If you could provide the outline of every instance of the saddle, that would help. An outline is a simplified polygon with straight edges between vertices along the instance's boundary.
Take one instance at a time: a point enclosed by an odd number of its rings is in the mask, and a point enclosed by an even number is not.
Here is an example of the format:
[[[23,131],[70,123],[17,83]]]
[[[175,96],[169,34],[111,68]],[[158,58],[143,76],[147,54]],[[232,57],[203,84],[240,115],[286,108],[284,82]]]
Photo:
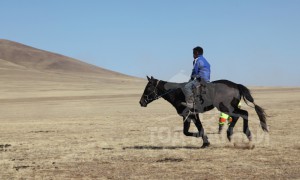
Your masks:
[[[203,95],[207,94],[207,90],[206,85],[202,84],[200,84],[200,85],[196,87],[193,89],[193,93],[195,97],[195,101],[201,102],[199,103],[202,104],[204,103]]]
[[[208,105],[212,103],[212,98],[214,97],[210,97],[215,93],[211,92],[213,91],[213,84],[205,81],[205,80],[201,78],[202,79],[197,79],[199,83],[198,82],[197,86],[192,89],[193,92],[195,105],[198,107],[203,107]]]

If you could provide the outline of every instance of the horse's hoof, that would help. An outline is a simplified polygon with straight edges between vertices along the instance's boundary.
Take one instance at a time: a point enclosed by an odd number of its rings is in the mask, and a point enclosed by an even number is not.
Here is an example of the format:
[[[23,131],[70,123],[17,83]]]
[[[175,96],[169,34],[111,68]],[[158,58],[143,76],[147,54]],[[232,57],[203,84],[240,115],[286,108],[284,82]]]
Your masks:
[[[231,142],[231,138],[232,140],[231,136],[227,136],[228,141]]]
[[[210,145],[209,141],[208,143],[202,143],[204,144],[200,147],[203,149],[206,148],[210,146]]]

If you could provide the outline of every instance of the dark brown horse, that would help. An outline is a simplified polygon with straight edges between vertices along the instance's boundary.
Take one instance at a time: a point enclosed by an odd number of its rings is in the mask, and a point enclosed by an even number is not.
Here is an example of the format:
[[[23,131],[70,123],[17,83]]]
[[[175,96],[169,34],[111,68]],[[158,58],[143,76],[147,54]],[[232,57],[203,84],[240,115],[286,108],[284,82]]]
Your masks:
[[[233,120],[228,128],[227,133],[227,137],[230,142],[233,133],[233,129],[239,117],[243,117],[243,131],[251,142],[252,136],[248,124],[248,112],[238,107],[239,101],[243,98],[247,105],[247,100],[248,101],[254,104],[255,110],[259,118],[261,126],[264,131],[268,132],[266,121],[266,115],[263,109],[259,106],[254,103],[254,100],[248,88],[240,84],[237,84],[227,80],[222,80],[214,81],[210,83],[205,83],[205,94],[201,94],[201,104],[195,109],[191,110],[182,104],[182,102],[185,102],[184,87],[187,83],[172,83],[155,79],[153,77],[149,78],[147,75],[148,82],[146,86],[143,94],[140,100],[140,106],[145,107],[150,103],[155,100],[161,97],[167,101],[174,106],[178,114],[183,117],[184,126],[183,133],[187,136],[202,137],[203,141],[202,148],[208,147],[210,143],[207,136],[204,132],[198,113],[202,113],[211,110],[215,107],[220,111],[225,113],[231,116]],[[189,132],[190,124],[192,120],[199,131],[196,133]]]

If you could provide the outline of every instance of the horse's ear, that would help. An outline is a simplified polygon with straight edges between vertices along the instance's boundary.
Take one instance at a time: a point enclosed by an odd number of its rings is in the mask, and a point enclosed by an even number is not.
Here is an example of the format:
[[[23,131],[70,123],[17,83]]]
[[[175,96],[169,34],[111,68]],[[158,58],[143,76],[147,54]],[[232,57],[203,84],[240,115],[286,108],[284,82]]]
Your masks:
[[[152,79],[154,79],[152,75],[151,78]]]
[[[150,80],[151,79],[147,76],[146,76],[148,80],[149,82]]]

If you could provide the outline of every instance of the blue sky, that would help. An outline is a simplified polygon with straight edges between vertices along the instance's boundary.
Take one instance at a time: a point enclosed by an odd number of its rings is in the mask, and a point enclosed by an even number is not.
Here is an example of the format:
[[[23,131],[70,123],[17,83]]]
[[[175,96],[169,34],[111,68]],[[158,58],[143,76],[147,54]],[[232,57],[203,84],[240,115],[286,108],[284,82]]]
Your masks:
[[[247,85],[268,86],[300,86],[300,1],[296,0],[209,0],[153,0],[149,1],[143,0],[47,0],[43,1],[37,0],[1,0],[0,5],[0,38],[12,40],[35,47],[69,56],[102,67],[123,73],[143,78],[147,75],[152,75],[158,79],[169,80],[180,74],[188,77],[192,68],[192,49],[196,46],[202,46],[204,50],[204,55],[211,65],[211,80],[226,79]]]

